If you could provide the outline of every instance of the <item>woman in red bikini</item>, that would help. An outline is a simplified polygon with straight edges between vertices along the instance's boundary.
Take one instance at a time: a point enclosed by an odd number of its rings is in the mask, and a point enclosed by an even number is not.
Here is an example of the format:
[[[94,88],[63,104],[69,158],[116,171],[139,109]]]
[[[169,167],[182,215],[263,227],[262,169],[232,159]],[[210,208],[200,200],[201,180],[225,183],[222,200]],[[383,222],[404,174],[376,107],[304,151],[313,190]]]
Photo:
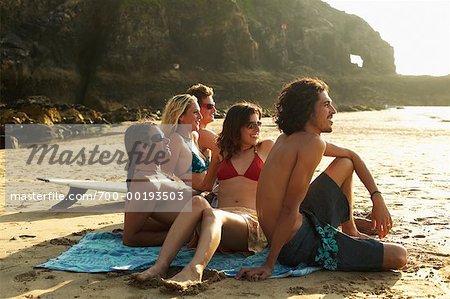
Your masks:
[[[259,106],[245,102],[233,105],[229,110],[223,124],[223,131],[219,134],[218,143],[222,159],[217,168],[217,177],[219,181],[218,209],[206,208],[201,211],[184,212],[179,215],[173,224],[162,247],[160,255],[154,266],[143,272],[132,276],[137,280],[142,281],[161,277],[165,275],[172,261],[184,243],[190,239],[195,230],[199,227],[199,235],[196,252],[191,262],[179,273],[169,280],[162,282],[167,286],[179,290],[185,290],[196,284],[201,282],[203,271],[217,249],[224,251],[247,252],[259,252],[267,245],[267,241],[257,221],[255,200],[257,183],[263,164],[273,145],[273,140],[259,140],[262,112]]]

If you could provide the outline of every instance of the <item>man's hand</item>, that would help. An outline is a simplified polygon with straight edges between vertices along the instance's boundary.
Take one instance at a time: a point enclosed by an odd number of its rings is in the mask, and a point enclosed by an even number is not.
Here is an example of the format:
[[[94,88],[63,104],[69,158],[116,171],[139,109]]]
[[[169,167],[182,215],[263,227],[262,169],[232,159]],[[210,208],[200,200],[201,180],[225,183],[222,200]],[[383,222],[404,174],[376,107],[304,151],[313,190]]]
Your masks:
[[[242,268],[236,276],[235,278],[237,279],[241,279],[245,278],[250,281],[257,281],[264,280],[270,277],[272,273],[273,268],[265,265],[264,266],[257,268]]]
[[[378,230],[378,235],[380,239],[385,237],[389,232],[393,225],[392,221],[391,216],[385,204],[381,193],[377,193],[372,197],[373,202],[373,206],[371,216],[372,226],[372,230]]]

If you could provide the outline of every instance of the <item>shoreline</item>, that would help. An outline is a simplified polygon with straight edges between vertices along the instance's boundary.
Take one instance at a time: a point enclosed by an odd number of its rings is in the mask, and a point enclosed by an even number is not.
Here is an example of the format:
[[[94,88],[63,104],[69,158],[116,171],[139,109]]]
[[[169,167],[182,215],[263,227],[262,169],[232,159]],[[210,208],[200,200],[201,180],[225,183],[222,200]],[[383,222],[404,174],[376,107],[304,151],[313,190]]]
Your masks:
[[[30,97],[20,104],[8,105],[8,104],[0,106],[0,149],[9,148],[18,148],[33,144],[33,140],[22,140],[19,132],[10,131],[7,133],[5,127],[8,124],[18,125],[27,124],[32,124],[40,127],[37,134],[44,138],[46,142],[56,142],[62,140],[72,140],[79,137],[85,138],[98,136],[96,129],[88,126],[111,125],[120,125],[126,122],[136,122],[144,120],[160,121],[161,110],[150,110],[146,108],[140,107],[130,109],[124,106],[114,111],[106,112],[102,113],[91,108],[80,105],[72,104],[63,104],[51,103],[49,98],[35,96],[37,97]],[[385,105],[340,105],[336,108],[341,112],[378,111],[389,108]],[[274,114],[274,110],[269,108],[263,108],[263,117],[272,117]],[[223,119],[226,113],[226,109],[217,109],[215,119]],[[89,128],[93,130],[94,132],[89,131]],[[33,110],[29,107],[27,106],[31,105]]]

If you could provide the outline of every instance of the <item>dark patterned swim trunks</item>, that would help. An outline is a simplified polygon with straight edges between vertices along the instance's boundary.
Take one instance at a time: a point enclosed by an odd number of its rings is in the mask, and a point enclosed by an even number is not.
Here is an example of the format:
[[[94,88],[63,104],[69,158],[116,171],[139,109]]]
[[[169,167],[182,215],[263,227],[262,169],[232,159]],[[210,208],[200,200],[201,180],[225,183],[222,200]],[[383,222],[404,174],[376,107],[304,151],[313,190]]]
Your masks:
[[[278,258],[279,263],[290,266],[296,266],[301,263],[311,266],[320,266],[329,270],[352,271],[381,271],[383,260],[383,245],[378,240],[353,238],[339,231],[337,227],[349,220],[350,210],[347,198],[339,187],[326,173],[322,173],[312,183],[300,208],[303,218],[302,225],[293,238],[283,246]]]

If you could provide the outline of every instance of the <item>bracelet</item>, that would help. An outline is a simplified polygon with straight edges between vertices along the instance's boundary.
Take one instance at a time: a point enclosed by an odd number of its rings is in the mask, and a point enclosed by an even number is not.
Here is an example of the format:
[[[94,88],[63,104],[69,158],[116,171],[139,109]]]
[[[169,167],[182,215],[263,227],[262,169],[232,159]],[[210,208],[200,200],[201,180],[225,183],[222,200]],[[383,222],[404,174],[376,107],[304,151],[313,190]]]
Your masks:
[[[374,195],[378,193],[381,194],[383,194],[378,190],[373,191],[370,195],[371,200],[372,199]]]

